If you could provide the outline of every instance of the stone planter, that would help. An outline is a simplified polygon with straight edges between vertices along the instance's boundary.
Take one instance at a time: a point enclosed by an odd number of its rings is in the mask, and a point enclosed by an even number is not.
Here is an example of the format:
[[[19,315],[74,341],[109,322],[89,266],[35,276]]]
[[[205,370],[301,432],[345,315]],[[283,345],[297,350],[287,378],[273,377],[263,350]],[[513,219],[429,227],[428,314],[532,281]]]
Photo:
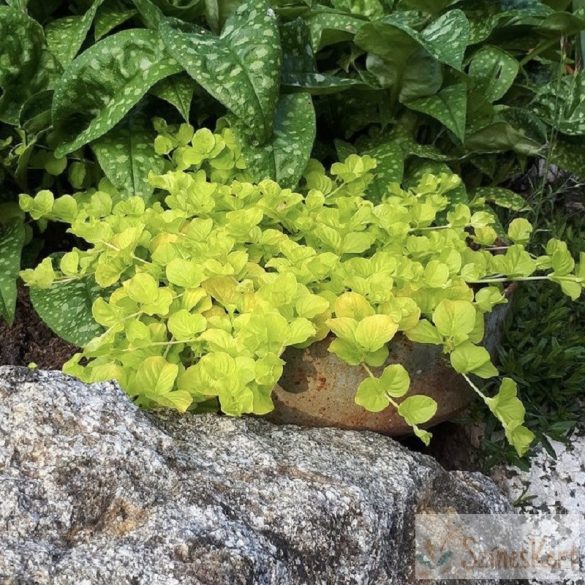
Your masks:
[[[283,375],[272,395],[276,409],[268,416],[273,422],[306,426],[369,430],[393,436],[409,434],[411,429],[392,407],[378,413],[369,412],[355,403],[354,399],[357,388],[366,375],[362,368],[349,366],[327,350],[333,338],[328,338],[302,350],[291,348],[285,352],[283,358],[286,362]],[[429,427],[453,418],[469,406],[474,398],[474,393],[463,378],[454,371],[439,346],[419,344],[410,341],[399,333],[389,345],[390,355],[386,364],[401,363],[411,376],[411,387],[408,395],[424,394],[435,399],[439,405],[434,418],[425,426]],[[484,344],[493,356],[499,340],[501,325],[509,309],[508,304],[498,306],[486,318]],[[375,375],[381,375],[383,368],[371,368]],[[505,293],[510,296],[513,286]]]

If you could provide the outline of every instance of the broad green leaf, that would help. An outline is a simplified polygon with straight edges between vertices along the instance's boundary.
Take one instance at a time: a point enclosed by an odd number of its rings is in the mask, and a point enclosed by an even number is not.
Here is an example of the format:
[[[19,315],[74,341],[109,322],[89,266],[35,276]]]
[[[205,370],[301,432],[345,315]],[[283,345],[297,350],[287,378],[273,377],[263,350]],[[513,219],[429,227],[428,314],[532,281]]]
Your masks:
[[[294,94],[284,95],[280,98],[276,112],[273,128],[273,134],[266,144],[258,146],[246,136],[242,124],[237,123],[235,129],[242,146],[242,153],[256,183],[267,178],[275,179],[282,187],[293,188],[298,182],[309,160],[315,136],[316,128],[315,113],[310,95],[303,93]]]
[[[56,283],[49,289],[30,288],[30,296],[34,309],[53,332],[66,341],[79,347],[83,347],[90,341],[102,333],[103,329],[94,319],[92,313],[92,304],[104,294],[104,290],[98,286],[90,276],[80,279],[67,282]]]
[[[497,47],[491,46],[485,46],[474,54],[469,65],[469,75],[474,81],[476,85],[476,89],[487,101],[492,102],[499,100],[503,97],[513,84],[519,70],[519,63],[513,56]]]
[[[42,27],[34,20],[30,18],[22,11],[4,6],[0,6],[0,41],[2,60],[0,68],[0,121],[14,125],[18,123],[20,110],[25,102],[36,93],[50,88],[60,72],[60,67],[47,48]]]
[[[423,424],[431,420],[436,413],[437,409],[437,404],[435,400],[430,397],[423,395],[415,395],[406,398],[405,400],[400,403],[398,410],[399,413],[409,425],[414,425]]]
[[[401,364],[393,364],[385,368],[379,380],[385,392],[395,398],[400,398],[406,394],[410,385],[410,377],[406,369]]]
[[[94,37],[96,41],[100,40],[114,29],[136,15],[137,11],[134,9],[128,9],[121,3],[116,0],[105,0],[99,8],[94,19]]]
[[[379,379],[369,377],[362,381],[358,387],[355,398],[356,403],[371,412],[379,412],[388,407],[390,403],[383,385]]]
[[[0,316],[6,320],[11,324],[14,318],[17,298],[17,281],[20,268],[22,248],[25,240],[25,231],[23,219],[16,217],[0,225]]]
[[[92,4],[83,16],[68,16],[51,21],[45,28],[45,33],[48,47],[51,52],[57,59],[64,68],[72,61],[79,51],[91,27],[97,11],[103,0],[93,0]]]
[[[460,10],[456,9],[447,12],[430,24],[420,32],[412,28],[397,14],[392,14],[362,27],[357,34],[355,41],[357,45],[368,51],[390,60],[394,60],[397,48],[395,43],[399,39],[393,31],[397,29],[403,32],[413,41],[442,63],[449,65],[457,70],[461,69],[469,34],[469,23],[464,13]],[[398,47],[402,54],[405,47],[410,47],[410,53],[415,46],[403,38]],[[387,43],[391,39],[393,43]]]
[[[358,324],[355,331],[355,339],[367,352],[375,352],[392,339],[398,330],[398,325],[389,315],[373,315],[364,318]]]
[[[498,372],[491,362],[491,358],[489,352],[483,347],[477,346],[468,341],[462,344],[457,346],[450,355],[451,364],[458,373],[471,373],[482,378],[488,378],[497,376]]]
[[[154,150],[155,132],[148,117],[139,112],[134,111],[129,114],[111,130],[106,134],[95,141],[91,145],[100,166],[109,180],[120,191],[122,198],[137,195],[147,199],[152,194],[153,188],[148,181],[149,171],[159,175],[164,169],[164,159],[156,154]]]
[[[159,29],[161,37],[169,51],[192,77],[229,110],[247,127],[247,133],[262,142],[269,139],[278,99],[281,52],[279,33],[275,14],[264,1],[256,2],[247,1],[241,4],[233,15],[227,21],[219,38],[202,28],[195,26],[183,26],[178,22],[167,19],[162,22]]]
[[[151,90],[151,93],[173,105],[179,112],[187,123],[188,123],[191,104],[196,86],[195,81],[186,74],[178,74],[166,78],[157,83]]]
[[[117,124],[154,84],[162,79],[180,71],[180,66],[166,54],[163,44],[153,31],[138,29],[131,29],[107,37],[84,52],[68,66],[55,90],[52,112],[53,121],[60,140],[60,145],[55,151],[56,156],[63,156],[102,136]]]
[[[525,412],[525,408],[521,401],[517,398],[517,384],[511,378],[504,378],[501,384],[498,392],[494,397],[486,399],[486,402],[491,411],[499,418],[504,426],[508,428],[513,428],[521,424],[524,420]]]
[[[466,125],[467,93],[467,88],[465,83],[458,84],[446,87],[437,94],[432,96],[424,97],[406,103],[408,108],[424,113],[436,119],[453,132],[458,139],[462,141],[464,140]]]
[[[473,329],[475,325],[476,315],[476,311],[472,303],[466,301],[445,299],[438,304],[433,313],[433,321],[439,333],[446,337],[461,337],[465,338]]]

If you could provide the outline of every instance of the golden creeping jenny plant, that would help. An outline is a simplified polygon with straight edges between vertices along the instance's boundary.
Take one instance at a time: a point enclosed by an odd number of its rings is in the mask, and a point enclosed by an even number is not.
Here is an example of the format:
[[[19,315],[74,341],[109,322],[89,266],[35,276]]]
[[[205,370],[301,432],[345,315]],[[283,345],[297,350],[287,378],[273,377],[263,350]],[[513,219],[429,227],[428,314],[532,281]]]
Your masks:
[[[419,427],[433,417],[437,405],[429,396],[407,396],[410,376],[402,365],[389,365],[378,379],[369,368],[383,365],[389,355],[388,343],[399,331],[415,342],[442,345],[456,371],[465,377],[503,425],[509,441],[523,454],[532,440],[532,433],[523,426],[524,410],[512,380],[504,379],[497,395],[488,398],[477,385],[477,378],[491,378],[499,374],[481,344],[484,333],[484,315],[505,301],[503,283],[512,280],[547,279],[558,283],[569,296],[578,298],[585,282],[585,256],[577,267],[564,242],[551,239],[543,256],[535,257],[524,249],[532,228],[526,220],[516,219],[509,226],[504,247],[497,237],[495,216],[480,202],[473,206],[450,202],[449,192],[460,184],[456,175],[424,176],[415,188],[404,190],[394,183],[380,205],[363,197],[377,161],[354,155],[332,166],[330,174],[316,161],[310,163],[300,192],[284,189],[269,179],[255,185],[245,181],[245,168],[227,129],[222,136],[184,126],[177,135],[159,138],[157,148],[168,155],[174,169],[150,180],[159,191],[158,200],[149,207],[138,196],[124,199],[103,189],[55,199],[48,191],[21,197],[21,206],[34,217],[69,222],[71,232],[89,243],[88,250],[72,250],[61,257],[56,267],[50,258],[22,276],[31,287],[48,288],[90,276],[104,292],[93,304],[93,317],[106,329],[66,364],[65,371],[89,382],[114,379],[143,407],[170,407],[178,410],[219,408],[228,415],[263,414],[272,410],[271,391],[283,372],[282,352],[289,346],[305,346],[334,333],[330,348],[341,360],[364,369],[364,380],[357,390],[356,402],[372,412],[394,407],[425,443],[431,435]]]

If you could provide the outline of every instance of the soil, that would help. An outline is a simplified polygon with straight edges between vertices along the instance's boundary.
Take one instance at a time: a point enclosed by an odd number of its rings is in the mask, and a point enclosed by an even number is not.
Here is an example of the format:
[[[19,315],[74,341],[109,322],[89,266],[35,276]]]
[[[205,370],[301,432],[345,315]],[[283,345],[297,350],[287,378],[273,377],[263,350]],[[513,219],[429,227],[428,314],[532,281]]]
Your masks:
[[[27,366],[31,363],[35,363],[40,369],[61,369],[62,365],[77,351],[76,347],[57,337],[41,320],[32,307],[26,288],[21,286],[18,292],[18,299],[14,323],[10,327],[5,321],[0,321],[0,365],[14,365]]]

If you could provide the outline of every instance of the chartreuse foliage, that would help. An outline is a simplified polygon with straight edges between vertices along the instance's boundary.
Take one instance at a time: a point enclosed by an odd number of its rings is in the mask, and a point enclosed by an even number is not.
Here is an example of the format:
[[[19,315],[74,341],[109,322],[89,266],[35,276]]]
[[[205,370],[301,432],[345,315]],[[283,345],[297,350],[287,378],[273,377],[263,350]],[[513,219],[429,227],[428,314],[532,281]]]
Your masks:
[[[55,198],[47,191],[21,197],[21,207],[34,217],[67,222],[71,232],[88,243],[88,250],[75,249],[21,275],[32,289],[52,291],[81,281],[94,282],[103,292],[92,304],[92,315],[104,331],[85,345],[64,370],[87,381],[114,379],[143,407],[172,407],[181,410],[215,407],[230,415],[268,413],[273,407],[270,392],[282,374],[284,349],[291,346],[303,347],[334,334],[329,350],[347,363],[364,369],[364,378],[355,400],[369,410],[395,408],[425,443],[431,435],[421,427],[433,417],[437,404],[428,396],[407,396],[410,374],[400,365],[389,365],[377,379],[369,368],[383,365],[389,355],[388,343],[400,332],[413,341],[443,346],[455,370],[465,376],[502,424],[511,443],[523,454],[533,436],[523,425],[524,411],[512,380],[505,380],[496,396],[485,395],[476,382],[498,374],[483,346],[484,315],[506,300],[502,292],[504,281],[542,279],[557,282],[568,296],[578,298],[585,282],[585,255],[577,266],[563,242],[552,239],[543,256],[535,257],[524,248],[531,226],[522,218],[511,222],[504,247],[497,239],[496,218],[483,204],[454,203],[449,194],[461,184],[456,175],[425,175],[409,190],[392,183],[380,203],[374,204],[364,196],[376,167],[375,159],[353,155],[333,165],[329,175],[316,160],[309,163],[301,190],[294,191],[269,180],[251,183],[230,129],[219,135],[183,126],[174,134],[168,130],[157,138],[156,148],[170,156],[175,169],[149,179],[158,190],[150,207],[139,197],[123,198],[114,191],[90,190],[80,196]]]

